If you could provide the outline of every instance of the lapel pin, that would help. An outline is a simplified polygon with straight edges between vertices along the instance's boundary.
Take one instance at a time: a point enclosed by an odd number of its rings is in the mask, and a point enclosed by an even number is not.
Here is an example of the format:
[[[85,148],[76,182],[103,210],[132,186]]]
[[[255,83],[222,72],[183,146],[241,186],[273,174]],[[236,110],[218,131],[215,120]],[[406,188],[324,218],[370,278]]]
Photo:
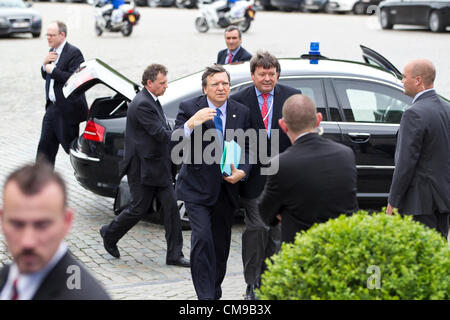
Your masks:
[[[235,116],[237,115],[233,114],[233,118],[237,117]]]

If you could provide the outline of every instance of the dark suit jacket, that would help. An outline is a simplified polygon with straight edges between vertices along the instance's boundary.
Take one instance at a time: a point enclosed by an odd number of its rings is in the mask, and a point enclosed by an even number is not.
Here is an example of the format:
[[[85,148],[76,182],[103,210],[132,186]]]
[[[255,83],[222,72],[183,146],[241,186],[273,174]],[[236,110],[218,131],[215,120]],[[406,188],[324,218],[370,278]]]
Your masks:
[[[45,87],[46,93],[46,98],[48,101],[48,94],[51,77],[54,80],[54,89],[56,100],[55,105],[56,103],[57,108],[61,113],[64,121],[71,124],[77,124],[81,122],[86,121],[88,113],[88,106],[84,94],[70,99],[66,99],[63,94],[62,89],[65,83],[72,74],[73,72],[77,70],[80,64],[84,62],[84,58],[80,50],[76,47],[67,42],[66,42],[56,66],[51,74],[47,78],[47,73],[41,69],[41,74],[46,83]]]
[[[196,133],[204,134],[209,129],[215,129],[214,121],[210,120],[195,128],[187,142],[187,150],[192,157],[191,164],[183,163],[176,184],[176,191],[178,199],[207,206],[213,206],[217,201],[221,187],[225,187],[232,202],[238,207],[238,199],[239,183],[233,185],[223,180],[219,163],[207,164],[202,158],[200,164],[195,164],[193,157],[195,144],[194,142]],[[247,130],[250,124],[248,108],[231,99],[228,99],[227,105],[225,129],[240,129]],[[182,102],[179,108],[179,112],[176,119],[174,135],[183,136],[180,130],[183,131],[185,122],[199,110],[208,106],[206,95],[202,95]],[[248,145],[244,145],[240,144],[245,158],[238,168],[245,171],[246,175],[249,173],[251,167],[248,163]],[[207,146],[211,144],[211,141],[202,141],[202,146],[197,145],[197,150],[203,152]],[[225,140],[230,141],[231,136],[225,136]],[[237,139],[233,139],[238,143]]]
[[[80,262],[78,262],[68,251],[48,274],[31,300],[109,300],[110,298],[105,290],[98,282],[86,269]],[[75,265],[80,268],[81,283],[80,281],[80,288],[69,289],[67,282],[71,276],[76,274],[68,268]],[[6,266],[0,270],[0,291],[2,290],[7,280],[9,270],[9,266]]]
[[[169,146],[171,134],[171,130],[166,121],[162,108],[158,106],[156,102],[146,88],[143,88],[136,96],[129,105],[127,113],[127,119],[125,135],[125,150],[121,173],[124,174],[131,170],[140,170],[141,184],[149,186],[164,187],[169,185],[172,181],[170,150]]]
[[[241,46],[239,50],[236,54],[232,59],[232,62],[242,62],[251,60],[252,56],[250,53]],[[217,64],[224,64],[226,63],[226,59],[228,59],[227,52],[228,49],[224,49],[220,51],[219,52],[217,58]]]
[[[395,168],[388,202],[394,207],[398,208],[400,213],[415,215],[431,215],[436,208],[441,212],[450,212],[450,104],[441,99],[434,90],[422,94],[410,108],[404,112],[401,120],[395,157]]]
[[[259,201],[259,208],[262,219],[267,225],[277,225],[276,215],[281,214],[282,242],[293,242],[296,232],[310,228],[315,223],[322,223],[341,214],[349,214],[357,210],[356,190],[357,186],[357,174],[354,153],[350,148],[319,136],[317,133],[310,133],[296,140],[294,144],[283,153],[279,155],[279,170],[277,174],[268,177],[266,185]]]
[[[292,95],[301,93],[301,91],[291,87],[280,84],[277,84],[274,89],[273,113],[272,118],[271,131],[275,129],[279,130],[279,150],[272,151],[270,139],[266,135],[267,139],[266,144],[268,149],[269,155],[283,152],[292,144],[286,134],[282,131],[277,121],[282,117],[282,108],[285,101]],[[250,110],[251,128],[258,130],[265,130],[265,129],[254,85],[243,90],[231,96],[233,99],[245,105]],[[260,174],[262,162],[258,159],[257,164],[252,166],[250,174],[246,182],[241,184],[241,195],[246,198],[252,199],[257,197],[261,194],[267,177]],[[259,137],[258,139],[258,151],[260,146]]]

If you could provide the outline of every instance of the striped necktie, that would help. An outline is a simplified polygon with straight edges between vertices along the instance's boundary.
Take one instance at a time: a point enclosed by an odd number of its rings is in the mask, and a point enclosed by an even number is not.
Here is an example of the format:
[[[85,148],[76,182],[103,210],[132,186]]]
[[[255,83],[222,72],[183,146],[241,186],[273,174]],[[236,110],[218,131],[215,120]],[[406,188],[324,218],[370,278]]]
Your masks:
[[[232,52],[229,52],[228,59],[228,63],[229,65],[232,61],[233,56]]]

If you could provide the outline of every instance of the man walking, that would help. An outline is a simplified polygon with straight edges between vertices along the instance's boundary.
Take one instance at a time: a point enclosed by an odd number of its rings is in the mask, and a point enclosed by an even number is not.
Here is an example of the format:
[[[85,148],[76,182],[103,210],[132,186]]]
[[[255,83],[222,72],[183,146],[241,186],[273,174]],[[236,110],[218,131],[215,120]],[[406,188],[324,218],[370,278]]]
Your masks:
[[[281,220],[281,241],[286,242],[294,242],[296,232],[309,229],[313,224],[325,222],[342,214],[351,214],[357,210],[356,186],[357,174],[354,152],[350,148],[322,137],[317,133],[317,129],[322,119],[321,113],[317,113],[315,105],[309,97],[302,95],[293,95],[285,102],[282,113],[282,117],[279,121],[282,129],[288,136],[293,145],[279,156],[279,169],[276,174],[268,176],[266,185],[259,201],[259,210],[263,221],[269,225],[277,225]]]
[[[175,141],[180,136],[187,140],[184,152],[192,156],[194,161],[185,161],[181,168],[177,182],[176,188],[178,199],[185,201],[186,210],[189,217],[192,229],[191,240],[191,270],[192,278],[198,299],[220,299],[222,295],[221,285],[225,275],[231,240],[231,231],[234,213],[239,206],[238,201],[238,183],[248,174],[250,166],[243,162],[236,169],[233,165],[231,175],[225,176],[221,173],[220,162],[220,156],[222,152],[222,141],[234,139],[229,137],[229,131],[234,132],[239,129],[247,130],[249,126],[249,113],[246,107],[228,98],[230,90],[230,75],[221,65],[215,65],[206,69],[202,76],[203,95],[184,101],[180,104],[179,111],[176,120],[176,129],[173,135]],[[196,162],[196,156],[205,154],[209,147],[208,139],[202,138],[212,132],[216,145],[214,156],[219,155],[219,161],[210,162],[203,158]],[[248,146],[241,145],[242,154],[248,159]]]
[[[46,102],[45,105],[46,111],[43,119],[40,139],[37,151],[37,159],[43,157],[54,166],[56,156],[60,144],[66,153],[69,153],[71,142],[78,137],[79,131],[79,124],[87,119],[88,109],[86,100],[84,94],[76,98],[66,99],[63,94],[62,90],[63,86],[68,79],[84,60],[83,56],[80,50],[66,41],[67,33],[67,27],[62,21],[55,21],[48,26],[47,33],[47,39],[50,49],[44,60],[41,70],[42,77],[45,81]]]
[[[183,242],[180,217],[173,186],[172,171],[172,164],[170,156],[170,142],[171,130],[167,122],[158,97],[163,95],[167,87],[167,68],[158,64],[152,64],[146,68],[141,79],[144,87],[136,96],[130,104],[128,110],[125,137],[125,153],[122,165],[122,174],[127,174],[131,195],[131,203],[108,225],[104,225],[100,230],[106,251],[116,258],[121,257],[116,243],[136,224],[149,212],[155,195],[161,204],[163,212],[167,246],[166,264],[189,267],[189,261],[184,258],[182,251]]]
[[[410,61],[405,67],[403,73],[403,81],[405,94],[414,98],[411,107],[404,112],[401,120],[395,157],[395,168],[388,201],[387,213],[392,214],[393,208],[397,208],[401,214],[412,215],[415,221],[419,221],[431,228],[435,229],[447,239],[449,227],[450,201],[450,104],[442,99],[434,89],[434,82],[436,74],[435,67],[429,60],[423,59]]]
[[[251,128],[257,130],[258,141],[257,145],[260,149],[263,145],[267,146],[267,158],[282,152],[291,145],[288,137],[280,129],[278,122],[282,114],[282,108],[284,101],[294,94],[301,93],[301,91],[284,85],[277,84],[281,69],[278,59],[268,52],[259,52],[251,59],[250,68],[253,85],[240,91],[232,96],[233,99],[245,105],[250,110]],[[244,277],[247,285],[245,299],[254,301],[255,297],[254,290],[259,287],[261,275],[265,268],[264,260],[278,251],[280,246],[280,226],[267,227],[261,220],[257,204],[257,197],[261,194],[267,177],[261,173],[262,167],[266,165],[263,160],[258,157],[257,164],[253,165],[249,176],[246,182],[242,184],[240,194],[243,205],[246,211],[244,219],[245,227],[242,236],[242,256],[244,268]],[[277,150],[271,150],[272,145],[279,146]],[[273,135],[280,138],[276,141],[272,140]],[[259,156],[261,150],[257,150]],[[258,132],[263,132],[262,136]]]

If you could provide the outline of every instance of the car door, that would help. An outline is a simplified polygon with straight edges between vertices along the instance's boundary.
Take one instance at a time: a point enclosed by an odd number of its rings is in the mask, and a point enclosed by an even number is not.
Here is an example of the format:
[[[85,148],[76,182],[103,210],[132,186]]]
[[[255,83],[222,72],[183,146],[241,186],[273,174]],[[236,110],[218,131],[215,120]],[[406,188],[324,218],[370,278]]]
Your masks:
[[[394,169],[394,158],[396,143],[396,137],[403,112],[411,104],[411,98],[403,94],[402,88],[394,84],[390,84],[375,80],[355,78],[335,78],[331,80],[336,92],[338,103],[343,113],[343,121],[338,123],[342,134],[342,143],[350,147],[355,153],[358,172],[358,198],[364,202],[380,204],[385,201],[388,195]]]
[[[362,45],[360,45],[360,47],[363,53],[363,60],[368,64],[380,67],[387,70],[391,71],[396,77],[400,79],[402,78],[402,74],[390,61],[380,54],[372,49]]]
[[[407,15],[406,19],[407,19],[405,23],[416,25],[427,25],[428,17],[429,15],[430,1],[420,0],[406,0],[404,10]]]
[[[411,16],[411,4],[412,4],[410,0],[403,0],[399,1],[395,4],[390,6],[391,10],[391,15],[393,18],[392,22],[398,24],[410,24],[414,22],[413,18]]]

